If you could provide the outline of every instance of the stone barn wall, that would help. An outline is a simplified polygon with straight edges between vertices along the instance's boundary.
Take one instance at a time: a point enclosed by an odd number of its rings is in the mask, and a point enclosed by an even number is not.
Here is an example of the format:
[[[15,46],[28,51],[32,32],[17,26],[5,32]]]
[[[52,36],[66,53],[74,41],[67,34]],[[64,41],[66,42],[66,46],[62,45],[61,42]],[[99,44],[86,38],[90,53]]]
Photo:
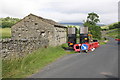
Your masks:
[[[54,46],[59,45],[66,42],[66,39],[65,39],[67,35],[66,34],[66,27],[63,26],[51,20],[42,18],[34,15],[32,14],[29,15],[13,26],[12,27],[12,39],[14,40],[25,39],[29,39],[27,40],[32,39],[36,39],[40,40],[41,38],[45,38],[49,40],[49,44],[50,46]]]
[[[55,34],[53,43],[54,41],[55,45],[55,46],[60,45],[64,43],[66,43],[67,38],[66,40],[67,36],[66,30],[67,32],[66,28],[62,28],[56,27],[54,29],[55,31],[54,32]]]
[[[42,22],[42,17],[40,20],[39,18],[32,15],[30,15],[26,17],[19,22],[11,28],[12,30],[12,39],[16,40],[23,39],[29,39],[27,40],[31,39],[35,39],[39,40],[43,38],[47,38],[46,39],[48,38],[49,35],[53,35],[53,30],[54,32],[53,28],[54,30],[54,25],[49,24],[43,21]],[[49,37],[51,39],[53,39],[53,37]]]

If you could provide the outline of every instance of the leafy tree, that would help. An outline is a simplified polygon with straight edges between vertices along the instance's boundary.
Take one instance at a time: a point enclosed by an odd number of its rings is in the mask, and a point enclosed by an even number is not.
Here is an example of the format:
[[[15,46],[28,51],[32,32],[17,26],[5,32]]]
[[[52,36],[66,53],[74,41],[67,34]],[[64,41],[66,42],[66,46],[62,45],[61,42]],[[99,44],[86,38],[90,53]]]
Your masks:
[[[89,13],[87,19],[88,22],[90,22],[90,24],[94,25],[101,20],[97,19],[100,17],[95,13]]]
[[[100,26],[93,26],[93,30],[91,30],[91,34],[93,34],[93,38],[101,39],[101,30]]]
[[[11,26],[12,26],[21,19],[15,18],[7,17],[5,18],[0,18],[1,27],[0,25],[0,27],[5,28],[11,28]]]
[[[114,29],[116,27],[112,25],[111,26],[110,24],[109,29]]]
[[[110,30],[111,29],[120,28],[120,22],[113,24],[108,26]]]
[[[95,25],[99,22],[100,22],[98,14],[97,14],[93,12],[94,13],[88,13],[87,20],[83,23],[85,24],[83,24],[86,28],[87,26],[90,32],[93,36],[93,38],[101,39],[101,30],[100,26]]]
[[[113,25],[115,29],[116,28],[120,28],[120,22],[118,22],[118,23]]]
[[[100,22],[99,17],[96,13],[92,12],[94,13],[88,13],[88,15],[87,19],[85,23],[85,25],[96,25],[96,23]]]

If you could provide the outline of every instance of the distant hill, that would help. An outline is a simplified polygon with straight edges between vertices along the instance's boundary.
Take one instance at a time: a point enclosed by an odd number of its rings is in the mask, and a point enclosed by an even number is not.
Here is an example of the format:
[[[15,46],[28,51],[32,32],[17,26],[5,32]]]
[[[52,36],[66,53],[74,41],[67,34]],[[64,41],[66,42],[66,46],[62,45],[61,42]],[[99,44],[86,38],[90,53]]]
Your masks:
[[[66,22],[61,23],[63,22],[59,23],[65,25],[70,25],[79,26],[83,26],[83,23],[79,22],[78,24],[78,22],[72,23],[74,22],[70,23],[66,23]]]
[[[109,29],[109,27],[114,25],[119,23],[117,22],[115,23],[114,23],[107,25],[101,26],[102,29]]]
[[[105,27],[111,26],[118,23],[117,21],[116,23],[114,23],[107,25],[102,25]]]
[[[79,26],[83,26],[83,23],[81,22],[73,22],[69,23],[65,22],[61,22],[61,24],[66,25],[70,25]],[[106,26],[103,24],[96,24],[100,26]]]

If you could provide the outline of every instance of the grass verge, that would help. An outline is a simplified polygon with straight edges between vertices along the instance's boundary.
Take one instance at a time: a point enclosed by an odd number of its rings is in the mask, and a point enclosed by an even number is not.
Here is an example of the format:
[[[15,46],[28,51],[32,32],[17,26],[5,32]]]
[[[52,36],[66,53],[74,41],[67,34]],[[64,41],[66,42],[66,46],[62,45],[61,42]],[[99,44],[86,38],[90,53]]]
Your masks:
[[[107,44],[108,40],[109,42],[109,39],[105,37],[103,38],[99,41],[100,46],[101,45],[103,45]]]
[[[98,43],[100,43],[100,45],[104,45],[108,43],[106,42],[102,41]]]
[[[0,56],[0,80],[2,79],[2,58]]]
[[[69,54],[68,53],[68,52],[64,50],[61,46],[56,46],[58,47],[54,47],[42,48],[38,50],[37,50],[34,52],[30,54],[29,54],[23,58],[17,59],[7,60],[3,60],[3,66],[2,64],[3,72],[2,70],[3,78],[22,78],[30,76],[28,75],[32,75],[32,74],[37,72],[50,63],[65,55]],[[67,47],[67,45],[65,44],[63,45],[61,45]],[[69,53],[73,53],[74,52],[69,52]]]

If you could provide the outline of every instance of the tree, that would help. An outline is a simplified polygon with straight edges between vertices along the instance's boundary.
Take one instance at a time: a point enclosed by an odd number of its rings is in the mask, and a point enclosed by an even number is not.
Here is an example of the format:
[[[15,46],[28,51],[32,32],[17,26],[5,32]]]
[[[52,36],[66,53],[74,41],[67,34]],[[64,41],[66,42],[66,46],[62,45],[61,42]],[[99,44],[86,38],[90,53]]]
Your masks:
[[[100,26],[97,26],[97,23],[100,22],[98,14],[97,14],[93,12],[94,13],[88,13],[87,20],[83,23],[85,24],[83,24],[86,28],[87,26],[90,32],[93,36],[93,38],[101,39],[101,30]]]
[[[12,26],[21,19],[15,18],[7,17],[5,18],[0,18],[1,27],[0,25],[0,27],[5,28],[11,28],[11,26]]]
[[[89,13],[87,19],[88,22],[93,25],[96,25],[96,23],[100,22],[99,17],[96,13],[92,12],[94,13]]]
[[[120,28],[120,22],[116,22],[118,23],[115,23],[111,25],[108,26],[110,30],[111,29]]]
[[[87,19],[84,23],[85,26],[90,25],[96,25],[96,23],[100,22],[99,17],[96,13],[92,12],[94,13],[88,13]]]

